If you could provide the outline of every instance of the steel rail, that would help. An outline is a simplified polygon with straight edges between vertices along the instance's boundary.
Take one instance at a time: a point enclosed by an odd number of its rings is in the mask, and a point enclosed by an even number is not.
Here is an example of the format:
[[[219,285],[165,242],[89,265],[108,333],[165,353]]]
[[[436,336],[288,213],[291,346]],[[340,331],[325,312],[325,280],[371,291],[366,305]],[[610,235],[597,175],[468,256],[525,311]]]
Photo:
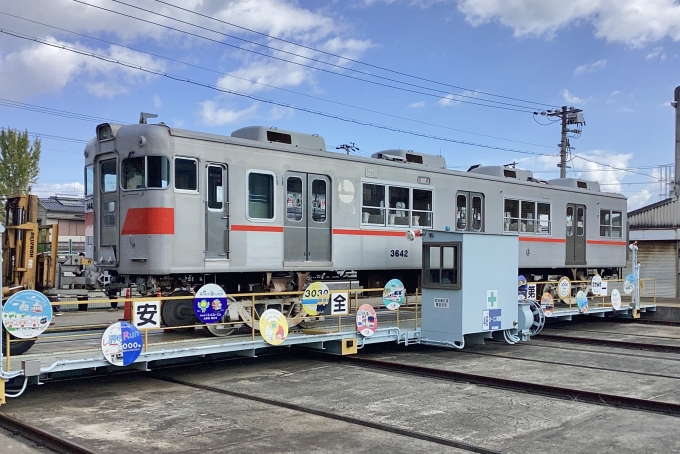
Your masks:
[[[364,419],[341,415],[327,411],[315,409],[287,402],[219,388],[207,385],[198,384],[164,375],[151,373],[154,378],[168,382],[206,391],[217,393],[299,412],[309,414],[364,427],[391,433],[440,445],[452,447],[466,451],[483,454],[499,454],[501,452],[461,442],[455,441],[418,432],[399,428],[394,426]]]
[[[336,361],[354,364],[358,366],[416,375],[422,377],[441,379],[449,381],[469,383],[491,387],[499,389],[563,399],[613,407],[650,412],[665,415],[680,416],[680,404],[623,396],[591,391],[567,388],[556,386],[503,378],[456,371],[436,369],[429,367],[410,364],[400,364],[387,361],[350,356],[334,357]],[[329,361],[328,355],[314,352],[295,352],[304,357]]]
[[[44,447],[61,454],[96,454],[96,452],[90,449],[46,431],[33,426],[27,423],[6,414],[0,412],[0,426],[14,434],[19,435],[34,442],[40,447]]]
[[[543,340],[553,342],[560,342],[580,344],[590,345],[594,345],[642,350],[666,353],[680,353],[680,345],[668,345],[650,344],[639,342],[624,341],[601,339],[585,338],[573,336],[567,336],[541,333],[535,337],[540,340]]]

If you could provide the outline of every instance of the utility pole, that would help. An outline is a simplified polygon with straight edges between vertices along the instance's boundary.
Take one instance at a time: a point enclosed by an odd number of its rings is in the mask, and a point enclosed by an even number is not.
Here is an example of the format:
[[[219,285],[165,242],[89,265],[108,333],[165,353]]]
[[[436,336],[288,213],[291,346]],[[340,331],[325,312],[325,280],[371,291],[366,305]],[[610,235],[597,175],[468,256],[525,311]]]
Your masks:
[[[558,166],[560,169],[560,178],[566,178],[567,162],[567,152],[570,148],[570,144],[568,138],[568,133],[581,134],[581,128],[585,123],[582,110],[566,106],[554,110],[540,111],[541,115],[553,118],[559,118],[561,121],[561,141],[558,145],[560,148],[560,162]],[[575,125],[576,129],[569,129],[569,125]],[[535,116],[540,112],[534,112]]]
[[[680,108],[678,108],[678,102],[680,102],[680,86],[675,88],[674,95],[674,101],[671,102],[671,106],[675,108],[676,121],[675,128],[675,172],[672,196],[680,196]]]

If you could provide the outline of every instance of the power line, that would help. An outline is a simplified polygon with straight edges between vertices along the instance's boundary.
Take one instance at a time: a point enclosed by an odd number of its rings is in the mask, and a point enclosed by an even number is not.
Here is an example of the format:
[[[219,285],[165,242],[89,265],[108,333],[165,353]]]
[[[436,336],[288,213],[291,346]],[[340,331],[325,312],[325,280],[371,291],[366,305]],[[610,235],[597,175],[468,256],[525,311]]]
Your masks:
[[[127,123],[122,121],[109,119],[82,114],[44,107],[30,104],[23,103],[6,99],[0,98],[0,106],[12,107],[30,111],[58,116],[66,118],[100,123],[104,122]]]
[[[294,42],[294,41],[284,39],[241,26],[222,20],[167,2],[160,0],[154,0],[158,2],[178,9],[187,12],[250,32],[272,39],[294,45],[303,48],[348,61],[384,71],[408,77],[427,82],[462,90],[474,91],[480,94],[532,104],[551,107],[555,107],[555,105],[531,101],[470,89],[413,75],[394,70],[347,57]],[[111,0],[120,3],[124,3],[117,0]],[[372,74],[363,72],[363,74]]]
[[[56,140],[79,143],[88,143],[88,140],[59,136],[41,133],[31,132],[29,130],[28,135],[43,139],[43,138]]]
[[[214,85],[167,73],[158,70],[96,54],[92,52],[80,50],[63,45],[4,29],[0,29],[0,33],[2,33],[22,39],[36,42],[48,46],[69,51],[75,53],[108,62],[178,81],[241,97],[255,101],[270,104],[341,121],[409,135],[476,147],[523,154],[542,156],[556,156],[550,154],[527,151],[475,143],[426,134],[378,124],[327,113],[320,111],[276,101],[219,87]]]
[[[75,32],[48,24],[0,11],[0,14],[7,15],[22,20],[58,30],[68,33],[122,48],[130,50],[192,67],[222,75],[285,92],[318,100],[325,102],[385,116],[425,125],[478,136],[538,147],[553,149],[555,147],[546,145],[510,139],[468,131],[400,116],[348,104],[337,101],[330,100],[304,93],[279,87],[229,74],[213,69],[171,58],[161,55],[102,39]],[[122,123],[128,122],[116,121]]]
[[[87,3],[81,0],[72,0],[74,2],[157,26],[192,36],[222,45],[276,60],[310,69],[327,73],[379,86],[436,98],[442,98],[441,94],[434,94],[365,79],[351,75],[316,67],[302,63],[293,61],[245,48],[193,33],[117,11]],[[451,96],[453,101],[503,110],[527,113],[532,113],[535,109],[526,106],[522,106],[490,100],[484,100],[480,99],[480,101],[504,104],[516,107],[506,107],[502,105],[491,105],[459,98],[467,98],[478,99],[474,97],[460,94],[454,94],[430,88],[422,87],[429,90],[447,94],[444,98]],[[147,10],[133,6],[133,8],[148,12],[198,28],[207,30],[225,36],[232,36],[214,30]],[[406,85],[414,85],[401,82],[397,82]],[[232,37],[236,39],[243,40],[242,38]],[[121,3],[119,0],[111,0]],[[303,59],[308,57],[301,56]]]

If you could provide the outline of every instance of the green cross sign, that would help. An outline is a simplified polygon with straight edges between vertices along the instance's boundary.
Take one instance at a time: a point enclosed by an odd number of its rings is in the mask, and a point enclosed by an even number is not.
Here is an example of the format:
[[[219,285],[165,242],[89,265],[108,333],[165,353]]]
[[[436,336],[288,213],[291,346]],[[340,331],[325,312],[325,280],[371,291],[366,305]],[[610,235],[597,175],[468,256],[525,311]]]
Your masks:
[[[488,307],[492,308],[496,306],[497,297],[496,296],[496,291],[487,291],[487,299]]]

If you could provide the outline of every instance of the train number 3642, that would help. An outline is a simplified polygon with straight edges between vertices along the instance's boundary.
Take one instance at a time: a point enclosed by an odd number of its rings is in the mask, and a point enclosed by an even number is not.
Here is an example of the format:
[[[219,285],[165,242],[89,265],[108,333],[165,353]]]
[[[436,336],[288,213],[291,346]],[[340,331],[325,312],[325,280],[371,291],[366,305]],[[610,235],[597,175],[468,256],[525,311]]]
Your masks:
[[[408,250],[390,250],[390,257],[402,257],[407,258],[408,256]]]

